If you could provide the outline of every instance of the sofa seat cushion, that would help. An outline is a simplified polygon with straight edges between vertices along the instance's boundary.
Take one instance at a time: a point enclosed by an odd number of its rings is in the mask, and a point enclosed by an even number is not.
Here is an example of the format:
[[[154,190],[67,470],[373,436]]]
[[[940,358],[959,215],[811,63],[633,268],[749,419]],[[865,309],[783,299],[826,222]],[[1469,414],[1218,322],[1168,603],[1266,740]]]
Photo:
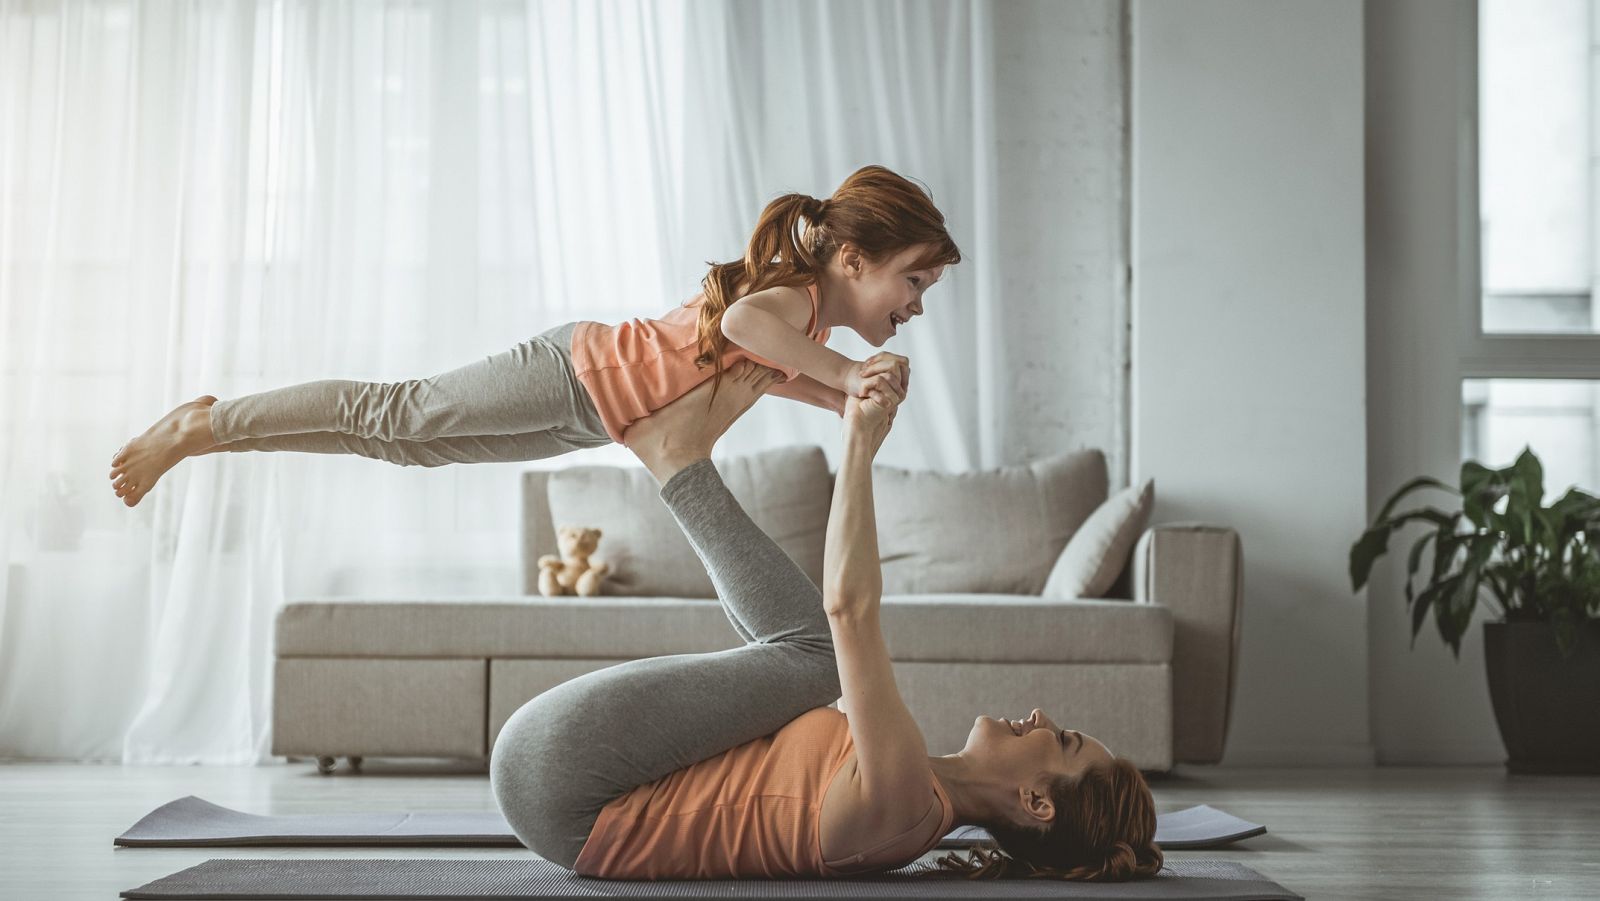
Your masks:
[[[719,601],[677,598],[602,598],[479,598],[393,601],[342,598],[293,602],[280,609],[276,621],[277,657],[635,658],[716,651],[739,646],[740,641]],[[1062,600],[1019,595],[938,594],[884,597],[881,614],[886,644],[894,660],[1028,662],[1169,662],[1172,653],[1173,619],[1164,606],[1113,600]]]

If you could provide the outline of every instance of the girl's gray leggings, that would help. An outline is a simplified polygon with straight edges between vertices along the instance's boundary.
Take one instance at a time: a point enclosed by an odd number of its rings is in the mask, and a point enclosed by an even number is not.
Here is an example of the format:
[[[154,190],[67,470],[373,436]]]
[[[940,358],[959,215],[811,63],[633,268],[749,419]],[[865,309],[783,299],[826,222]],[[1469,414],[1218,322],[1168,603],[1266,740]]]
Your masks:
[[[575,323],[566,323],[500,353],[430,378],[388,383],[334,379],[313,381],[216,402],[211,409],[212,432],[219,451],[288,451],[357,454],[401,465],[438,466],[442,464],[522,461],[553,457],[573,450],[612,443],[588,393],[574,373],[569,343]]]
[[[601,809],[611,799],[736,746],[770,734],[806,711],[830,704],[841,696],[833,645],[820,591],[782,549],[754,524],[723,483],[711,460],[701,460],[673,475],[659,492],[707,569],[728,618],[746,644],[730,650],[632,660],[580,676],[548,690],[522,705],[498,733],[490,759],[491,785],[500,810],[518,838],[538,855],[571,869]]]

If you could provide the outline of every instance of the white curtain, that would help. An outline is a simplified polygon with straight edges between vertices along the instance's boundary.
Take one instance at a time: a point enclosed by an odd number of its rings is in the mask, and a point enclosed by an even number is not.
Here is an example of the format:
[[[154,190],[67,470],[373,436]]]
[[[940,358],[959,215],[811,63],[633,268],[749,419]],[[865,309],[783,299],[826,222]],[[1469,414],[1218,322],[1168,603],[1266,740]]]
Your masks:
[[[886,463],[957,470],[1002,463],[1004,351],[996,339],[998,267],[992,9],[984,2],[730,2],[697,0],[89,2],[0,1],[0,511],[0,756],[154,763],[268,762],[273,615],[286,600],[335,595],[380,597],[517,595],[519,464],[404,468],[355,456],[216,453],[180,463],[132,510],[114,497],[107,477],[112,452],[176,404],[206,393],[227,397],[320,377],[403,380],[458,366],[567,320],[659,315],[695,293],[707,261],[737,259],[764,203],[789,190],[824,196],[861,164],[883,164],[926,185],[967,257],[926,299],[927,311],[891,347],[914,360],[913,393],[882,456]],[[797,442],[836,445],[838,417],[775,397],[757,405],[721,444],[719,455]],[[532,466],[636,461],[615,446]],[[837,330],[832,346],[859,359],[871,349]]]

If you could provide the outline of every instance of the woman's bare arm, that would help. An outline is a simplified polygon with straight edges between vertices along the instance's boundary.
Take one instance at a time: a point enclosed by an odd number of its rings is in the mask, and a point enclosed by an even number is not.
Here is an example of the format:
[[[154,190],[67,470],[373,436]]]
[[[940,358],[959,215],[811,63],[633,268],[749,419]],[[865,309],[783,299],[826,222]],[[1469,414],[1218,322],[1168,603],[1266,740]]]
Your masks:
[[[925,739],[899,693],[879,619],[882,583],[872,492],[872,462],[892,419],[894,403],[880,405],[872,399],[847,398],[845,446],[840,461],[826,535],[823,590],[842,691],[841,708],[846,711],[856,750],[861,796],[880,821],[867,828],[904,829],[925,811],[926,803],[919,804],[929,790],[929,769]]]

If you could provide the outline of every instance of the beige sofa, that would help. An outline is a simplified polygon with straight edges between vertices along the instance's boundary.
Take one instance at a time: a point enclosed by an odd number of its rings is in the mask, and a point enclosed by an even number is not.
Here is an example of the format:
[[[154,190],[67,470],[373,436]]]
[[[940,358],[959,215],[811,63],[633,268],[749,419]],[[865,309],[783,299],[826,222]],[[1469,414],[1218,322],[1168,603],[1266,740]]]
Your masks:
[[[925,734],[930,755],[958,751],[978,714],[1020,718],[1037,705],[1062,724],[1093,734],[1146,771],[1166,771],[1175,763],[1220,760],[1227,732],[1240,625],[1241,549],[1237,532],[1220,525],[1145,522],[1119,513],[1138,501],[1136,486],[1109,496],[1104,457],[1085,449],[1025,466],[954,475],[876,467],[874,483],[884,580],[882,623],[900,691]],[[298,600],[283,606],[276,619],[272,752],[293,759],[314,756],[325,773],[344,755],[357,768],[364,756],[439,757],[485,762],[503,723],[525,701],[570,678],[632,658],[724,650],[740,643],[695,556],[642,468],[584,466],[522,473],[524,595],[507,597],[327,598]],[[753,518],[819,584],[832,477],[821,448],[796,447],[716,461],[727,484]],[[566,523],[604,528],[600,552],[615,568],[601,597],[538,597],[536,558],[555,551],[555,527]],[[1062,596],[1092,571],[1112,585],[1092,597]]]

